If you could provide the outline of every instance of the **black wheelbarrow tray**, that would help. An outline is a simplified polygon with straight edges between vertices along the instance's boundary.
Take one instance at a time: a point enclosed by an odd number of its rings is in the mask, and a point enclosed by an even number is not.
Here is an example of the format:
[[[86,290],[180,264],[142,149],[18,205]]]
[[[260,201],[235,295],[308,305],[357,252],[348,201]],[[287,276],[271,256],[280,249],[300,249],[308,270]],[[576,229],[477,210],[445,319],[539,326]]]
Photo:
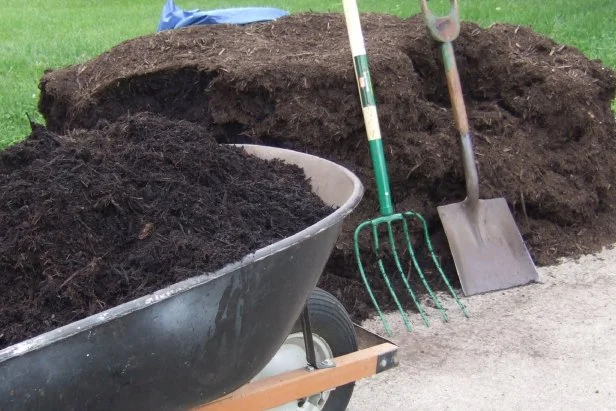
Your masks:
[[[334,409],[324,401],[336,388],[395,366],[397,347],[352,323],[353,340],[350,349],[340,355],[333,355],[327,344],[313,339],[323,326],[323,304],[311,313],[310,302],[320,276],[341,231],[343,221],[360,201],[363,194],[363,186],[357,177],[345,168],[319,157],[279,148],[242,145],[250,153],[264,159],[278,158],[302,167],[312,183],[313,189],[326,203],[335,207],[335,211],[317,223],[289,237],[261,249],[218,271],[191,278],[150,294],[0,350],[0,410],[173,410],[199,407],[204,410],[224,409],[261,410],[284,404],[297,404],[297,409]],[[262,371],[272,365],[293,333],[297,336],[298,324],[304,354],[303,365],[274,366],[267,374]],[[334,314],[333,331],[342,329],[348,314]],[[306,402],[314,393],[320,393],[315,406]]]

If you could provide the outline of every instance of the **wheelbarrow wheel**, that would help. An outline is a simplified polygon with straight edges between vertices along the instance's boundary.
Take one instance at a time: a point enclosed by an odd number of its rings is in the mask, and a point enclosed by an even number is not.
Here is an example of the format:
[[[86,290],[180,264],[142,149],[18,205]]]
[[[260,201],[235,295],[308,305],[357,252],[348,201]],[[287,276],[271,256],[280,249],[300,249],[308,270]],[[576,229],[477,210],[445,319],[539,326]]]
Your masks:
[[[353,324],[345,308],[333,295],[317,287],[312,293],[308,302],[308,307],[312,332],[318,360],[326,359],[319,355],[319,351],[328,351],[319,346],[325,343],[329,348],[329,352],[324,356],[333,358],[351,353],[358,350],[356,335]],[[322,395],[325,401],[318,406],[318,410],[331,411],[337,411],[346,410],[356,384],[350,383]],[[301,320],[294,326],[293,333],[298,333],[303,336]]]
[[[331,294],[317,287],[312,293],[308,301],[308,309],[310,317],[310,322],[317,363],[353,352],[358,349],[354,326],[347,312],[340,302]],[[308,364],[301,317],[275,356],[253,381],[280,374],[288,371],[305,368]],[[326,392],[317,393],[274,408],[268,411],[299,411],[303,410],[312,411],[322,410],[327,411],[341,411],[346,409],[352,395],[355,384],[350,383]]]

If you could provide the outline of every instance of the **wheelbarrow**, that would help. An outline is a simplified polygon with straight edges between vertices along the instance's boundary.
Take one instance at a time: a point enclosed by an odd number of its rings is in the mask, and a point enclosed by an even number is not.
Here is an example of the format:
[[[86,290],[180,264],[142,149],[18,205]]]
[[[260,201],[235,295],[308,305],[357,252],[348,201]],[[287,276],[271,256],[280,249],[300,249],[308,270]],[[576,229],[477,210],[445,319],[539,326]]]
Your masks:
[[[358,178],[345,168],[319,157],[279,148],[239,144],[249,153],[265,159],[278,158],[303,168],[317,194],[336,210],[319,222],[289,237],[261,249],[217,271],[191,278],[150,294],[0,350],[0,410],[180,410],[193,409],[210,410],[319,409],[341,410],[347,407],[355,381],[396,366],[397,346],[352,323],[343,307],[333,296],[315,287],[341,231],[343,221],[362,199],[363,187]]]

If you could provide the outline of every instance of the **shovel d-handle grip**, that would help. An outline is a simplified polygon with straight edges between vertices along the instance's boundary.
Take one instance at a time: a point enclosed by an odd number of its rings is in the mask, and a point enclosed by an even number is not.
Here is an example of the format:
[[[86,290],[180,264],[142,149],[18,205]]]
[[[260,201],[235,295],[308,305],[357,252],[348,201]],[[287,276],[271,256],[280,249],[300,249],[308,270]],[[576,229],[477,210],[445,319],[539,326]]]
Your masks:
[[[369,144],[380,207],[380,213],[385,216],[393,214],[394,210],[383,147],[374,91],[372,84],[358,9],[356,0],[343,0],[343,7],[353,60],[353,63],[359,94],[367,136]]]
[[[427,0],[420,0],[423,15],[429,29],[433,37],[440,42],[453,41],[459,35],[460,29],[460,21],[457,0],[450,0],[451,5],[449,14],[446,16],[438,16],[432,13],[427,4]]]

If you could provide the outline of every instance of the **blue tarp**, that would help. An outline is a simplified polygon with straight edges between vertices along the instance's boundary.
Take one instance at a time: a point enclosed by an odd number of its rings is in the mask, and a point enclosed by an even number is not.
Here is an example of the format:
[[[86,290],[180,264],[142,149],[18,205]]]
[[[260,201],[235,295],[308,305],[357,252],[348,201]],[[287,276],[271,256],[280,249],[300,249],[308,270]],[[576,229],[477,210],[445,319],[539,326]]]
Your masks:
[[[164,6],[158,26],[157,31],[167,30],[195,25],[222,24],[245,24],[269,21],[288,15],[288,12],[280,9],[264,7],[249,7],[209,10],[203,11],[198,9],[188,10],[183,10],[175,5],[174,0],[167,0]]]

